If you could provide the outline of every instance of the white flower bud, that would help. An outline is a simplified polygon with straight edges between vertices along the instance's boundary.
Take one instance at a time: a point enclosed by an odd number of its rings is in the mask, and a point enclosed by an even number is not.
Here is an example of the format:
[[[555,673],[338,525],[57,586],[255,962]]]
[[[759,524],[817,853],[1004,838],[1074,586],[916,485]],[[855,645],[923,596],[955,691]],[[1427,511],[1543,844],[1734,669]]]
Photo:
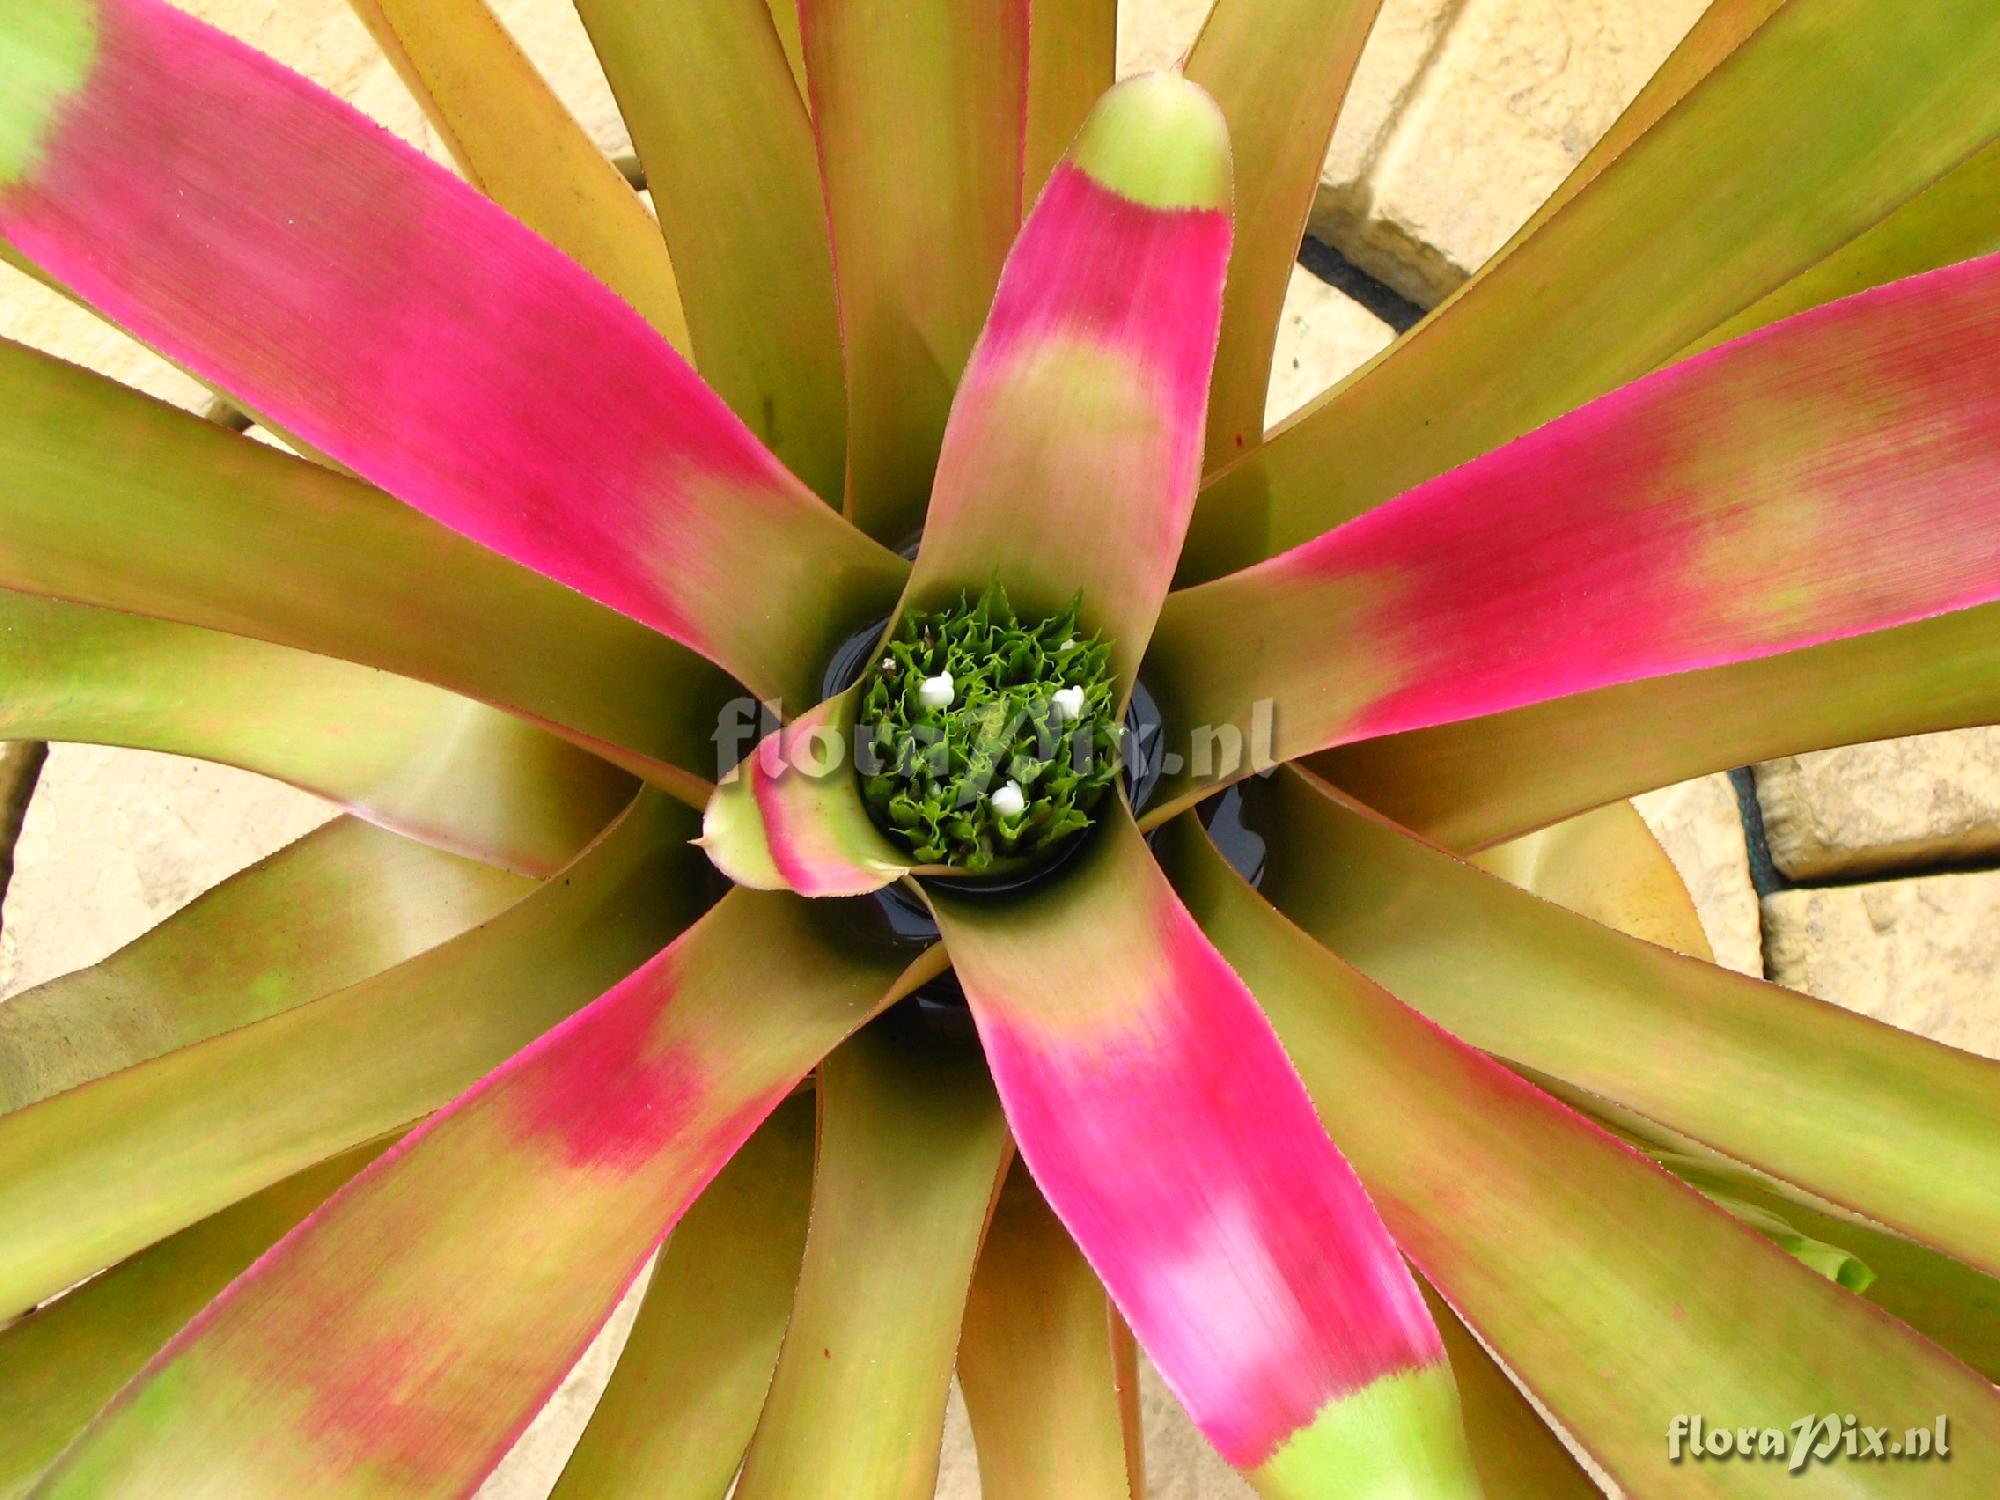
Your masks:
[[[991,793],[990,802],[995,812],[1004,817],[1017,817],[1025,810],[1026,802],[1023,790],[1017,781],[1010,780]]]
[[[1073,685],[1059,690],[1053,694],[1051,699],[1052,715],[1058,722],[1070,722],[1081,718],[1085,710],[1085,690],[1080,686]]]
[[[927,707],[936,708],[948,707],[954,700],[954,684],[952,676],[948,671],[926,679],[919,685],[918,694],[920,703]]]
[[[1073,636],[1063,641],[1058,649],[1063,650],[1069,649],[1076,645],[1076,640]]]

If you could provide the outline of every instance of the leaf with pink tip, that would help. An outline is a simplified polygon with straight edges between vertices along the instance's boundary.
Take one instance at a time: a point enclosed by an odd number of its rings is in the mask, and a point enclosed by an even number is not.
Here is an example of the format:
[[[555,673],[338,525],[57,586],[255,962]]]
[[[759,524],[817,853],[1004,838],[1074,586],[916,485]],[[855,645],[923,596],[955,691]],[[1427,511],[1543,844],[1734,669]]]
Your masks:
[[[818,1072],[819,1143],[810,1230],[784,1348],[735,1493],[736,1500],[929,1500],[936,1488],[947,1400],[967,1289],[992,1204],[1011,1152],[1004,1122],[976,1048],[941,1046],[899,1015],[868,1028],[829,1056]]]
[[[1494,713],[1630,681],[1739,662],[1921,620],[2000,598],[2000,256],[1877,289],[1809,313],[1652,376],[1262,565],[1175,595],[1163,615],[1150,680],[1171,724],[1253,726],[1268,703],[1280,760],[1346,742]],[[1191,773],[1168,794],[1169,806],[1191,795]]]
[[[833,252],[848,400],[847,514],[871,535],[898,547],[924,524],[924,508],[955,388],[991,302],[1003,260],[1020,224],[1024,129],[1027,107],[1031,0],[958,0],[912,6],[903,0],[798,0],[808,89]]]
[[[1386,1229],[1324,1128],[1256,1001],[1195,925],[1160,873],[1128,814],[1109,818],[1059,878],[1010,901],[929,893],[1023,1159],[1164,1376],[1210,1441],[1269,1496],[1323,1496],[1337,1473],[1359,1493],[1396,1475],[1410,1491],[1437,1496],[1477,1494],[1464,1451],[1457,1402],[1437,1333]]]
[[[1715,1424],[1786,1427],[1807,1413],[1874,1411],[1868,1422],[1923,1427],[1949,1412],[1954,1435],[1951,1485],[1979,1494],[2000,1488],[2000,1398],[1982,1376],[1745,1228],[1630,1149],[1398,1002],[1281,918],[1223,864],[1190,818],[1162,832],[1162,854],[1201,925],[1252,986],[1407,1255],[1627,1495],[1700,1493],[1721,1496],[1792,1493],[1800,1482],[1779,1463],[1672,1464],[1667,1442],[1675,1416],[1699,1413]],[[1903,1493],[1887,1466],[1843,1463],[1810,1471],[1868,1492]]]
[[[1347,745],[1308,759],[1311,769],[1407,827],[1454,849],[1476,850],[1622,796],[1767,759],[1850,743],[2000,722],[2000,606],[1989,605],[1797,651],[1728,666],[1627,683],[1500,714]]]
[[[430,686],[342,662],[234,636],[0,590],[0,737],[121,745],[222,762],[289,782],[393,830],[523,874],[548,875],[587,842],[631,797],[631,782],[622,772],[523,721]]]
[[[0,1498],[20,1500],[62,1450],[175,1333],[259,1256],[390,1144],[385,1141],[355,1148],[285,1180],[157,1244],[0,1331],[0,1362],[10,1377],[0,1384]]]
[[[580,264],[647,318],[667,340],[686,353],[689,329],[659,226],[624,178],[575,119],[485,0],[348,0],[411,91],[460,169],[474,185]]]
[[[714,1500],[728,1493],[758,1422],[792,1308],[809,1216],[815,1143],[814,1097],[804,1092],[781,1104],[687,1210],[662,1249],[629,1336],[580,1441],[563,1470],[551,1500]]]
[[[1563,190],[1564,201],[1388,352],[1286,423],[1259,451],[1215,479],[1204,493],[1183,579],[1206,578],[1284,551],[1649,372],[1751,302],[1833,253],[2000,135],[2000,97],[1988,84],[2000,71],[2000,13],[1986,0],[1936,0],[1921,27],[1876,0],[1815,0],[1769,10],[1768,0],[1732,5],[1674,70],[1686,93],[1647,130]],[[1647,115],[1672,99],[1642,98]],[[1719,50],[1728,60],[1704,71]]]
[[[381,668],[515,711],[699,805],[714,773],[714,709],[737,690],[718,669],[655,632],[433,523],[367,485],[277,452],[61,361],[0,340],[0,586],[207,627]]]
[[[1617,1101],[1711,1148],[1986,1269],[2000,1271],[2000,1208],[1991,1187],[2000,1177],[2000,1066],[1802,994],[1658,948],[1554,906],[1416,840],[1293,770],[1246,792],[1247,817],[1270,832],[1262,892],[1289,919],[1430,1018],[1487,1051]]]
[[[230,877],[107,959],[10,997],[0,1008],[0,1113],[11,1110],[334,992],[394,966],[495,916],[533,889],[525,878],[396,836],[359,820],[341,817]]]
[[[560,875],[482,926],[355,985],[0,1116],[0,1318],[32,1306],[101,1268],[332,1155],[409,1124],[443,1105],[658,952],[698,914],[705,889],[698,857],[686,845],[692,819],[685,809],[649,793]]]
[[[0,239],[54,281],[190,370],[241,396],[249,407],[438,520],[695,648],[765,696],[806,697],[802,683],[836,641],[898,586],[902,565],[842,523],[775,460],[634,310],[500,209],[311,84],[157,0],[53,0],[0,21],[0,138],[22,147],[0,163]],[[746,586],[765,603],[743,608]]]
[[[794,42],[798,18],[790,0],[775,0],[769,9],[753,0],[578,0],[577,5],[645,168],[647,186],[675,261],[698,371],[760,439],[818,494],[838,505],[845,480],[846,391],[826,215],[811,122],[773,21],[781,8],[790,14]]]
[[[1234,162],[1236,241],[1225,295],[1206,430],[1206,466],[1218,467],[1262,443],[1265,403],[1282,308],[1338,114],[1381,0],[1216,0],[1183,65],[1185,76],[1213,96],[1227,121]]]
[[[813,897],[865,895],[919,868],[874,825],[854,783],[859,688],[850,688],[765,737],[719,785],[704,811],[701,844],[718,868],[736,884],[756,889],[787,890]]]
[[[1037,203],[1011,253],[989,318],[959,389],[938,462],[932,502],[906,601],[927,607],[998,578],[1026,616],[1053,615],[1081,589],[1085,624],[1112,639],[1114,665],[1129,685],[1172,575],[1199,474],[1202,428],[1230,241],[1228,144],[1222,114],[1199,88],[1168,74],[1131,79],[1104,95]]]
[[[901,967],[893,950],[848,952],[824,939],[814,909],[786,898],[736,892],[635,973],[503,1064],[371,1166],[257,1263],[171,1343],[62,1457],[41,1488],[47,1500],[166,1487],[251,1498],[468,1493],[491,1470],[579,1355],[673,1222],[783,1096],[831,1047],[884,1003]],[[745,989],[758,996],[753,1025],[742,1024]]]
[[[1011,1172],[996,1204],[967,1302],[957,1370],[976,1443],[982,1500],[1040,1500],[1059,1493],[1097,1500],[1138,1500],[1145,1495],[1133,1342],[1093,1272],[1024,1170]]]

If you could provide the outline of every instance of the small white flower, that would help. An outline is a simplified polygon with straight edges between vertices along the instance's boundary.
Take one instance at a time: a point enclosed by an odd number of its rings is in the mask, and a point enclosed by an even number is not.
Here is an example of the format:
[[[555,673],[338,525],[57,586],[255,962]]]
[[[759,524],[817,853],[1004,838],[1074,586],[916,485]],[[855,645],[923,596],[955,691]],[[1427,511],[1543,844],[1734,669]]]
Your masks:
[[[1063,641],[1058,649],[1063,650],[1069,649],[1076,645],[1076,641],[1074,637],[1070,637]]]
[[[1004,817],[1017,817],[1025,810],[1026,802],[1023,790],[1016,780],[1009,780],[991,794],[990,801],[995,812]]]
[[[1073,685],[1059,690],[1053,694],[1051,701],[1053,716],[1058,722],[1070,722],[1081,718],[1085,710],[1085,690],[1080,686]]]
[[[934,708],[948,707],[954,700],[954,680],[948,671],[926,679],[919,685],[918,694],[919,700],[924,706]]]

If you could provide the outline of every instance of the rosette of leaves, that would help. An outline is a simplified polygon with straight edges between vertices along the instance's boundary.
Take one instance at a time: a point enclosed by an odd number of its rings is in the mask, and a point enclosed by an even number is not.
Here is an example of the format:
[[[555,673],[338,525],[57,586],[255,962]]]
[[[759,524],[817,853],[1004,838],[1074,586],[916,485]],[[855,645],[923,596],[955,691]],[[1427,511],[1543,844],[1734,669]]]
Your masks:
[[[1545,207],[1446,304],[1281,427],[1263,423],[1280,309],[1372,0],[1221,0],[1179,69],[1115,81],[1116,8],[1099,0],[577,0],[646,168],[642,202],[477,0],[356,0],[460,159],[456,178],[304,79],[158,0],[0,0],[0,251],[223,392],[290,452],[0,342],[0,736],[132,745],[242,765],[316,792],[348,816],[221,886],[106,963],[0,1005],[0,1335],[0,1494],[310,1500],[467,1496],[499,1465],[658,1250],[637,1322],[559,1487],[564,1499],[913,1500],[931,1488],[953,1373],[961,1377],[988,1500],[1137,1494],[1135,1339],[1204,1435],[1267,1496],[1384,1497],[1771,1494],[1796,1482],[1763,1466],[1669,1464],[1675,1414],[1773,1428],[1827,1410],[1897,1429],[1951,1421],[1951,1464],[1816,1468],[1842,1494],[2000,1493],[2000,1094],[1995,1064],[1708,963],[1697,932],[1615,909],[1641,886],[1691,920],[1685,895],[1624,798],[1665,783],[1823,746],[2000,720],[2000,9],[1990,0],[1718,0]],[[854,725],[861,688],[813,704],[836,650],[863,626],[1000,581],[1023,603],[1082,598],[1120,702],[1143,679],[1177,763],[1142,806],[1104,790],[1074,854],[1001,899],[935,879],[810,752]],[[784,704],[786,722],[734,766],[715,763],[724,704]],[[902,1003],[950,966],[974,1025],[941,1042]],[[936,941],[891,942],[869,897],[893,884],[935,918]],[[1800,1261],[1809,1237],[1875,1272],[1863,1296]],[[1277,770],[1183,752],[1263,730]],[[1565,910],[1468,861],[1510,850]],[[1648,1152],[1729,1183],[1718,1204]],[[1262,861],[1225,862],[1228,827],[1256,833]]]
[[[999,863],[1031,861],[1092,824],[1092,810],[1122,772],[1122,739],[1116,678],[1109,672],[1109,646],[1096,635],[1082,636],[1077,597],[1061,614],[1032,623],[1019,619],[997,580],[974,600],[965,596],[952,608],[908,611],[871,670],[860,704],[856,748],[864,798],[874,819],[920,863],[987,872]],[[949,704],[925,704],[922,684],[942,675],[953,685]],[[993,792],[1010,782],[1021,788],[1024,806],[1012,814],[994,803]],[[1072,716],[1057,702],[1057,691],[1082,690],[1082,712]]]

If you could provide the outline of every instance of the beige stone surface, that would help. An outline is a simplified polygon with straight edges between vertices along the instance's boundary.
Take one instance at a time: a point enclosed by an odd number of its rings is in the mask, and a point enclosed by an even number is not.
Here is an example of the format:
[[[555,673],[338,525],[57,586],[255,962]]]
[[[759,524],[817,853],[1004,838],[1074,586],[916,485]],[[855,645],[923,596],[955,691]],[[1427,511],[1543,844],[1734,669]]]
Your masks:
[[[1746,838],[1735,794],[1727,776],[1719,773],[1634,797],[1634,804],[1666,851],[1687,886],[1717,962],[1738,972],[1763,977],[1761,911],[1751,879]]]
[[[1774,863],[1794,880],[1896,869],[1911,870],[1990,858],[2000,851],[2000,728],[1974,728],[1829,750],[1778,760],[1756,767],[1758,794]]]
[[[2000,1058],[2000,871],[1942,875],[1775,893],[1764,900],[1772,979],[1957,1047]]]
[[[1301,266],[1294,266],[1282,311],[1265,411],[1266,426],[1273,426],[1316,397],[1392,342],[1393,330],[1366,309]]]
[[[1495,252],[1589,149],[1703,10],[1702,0],[1388,0],[1356,87],[1355,117],[1339,131],[1312,220],[1312,231],[1420,303],[1437,301]]]

